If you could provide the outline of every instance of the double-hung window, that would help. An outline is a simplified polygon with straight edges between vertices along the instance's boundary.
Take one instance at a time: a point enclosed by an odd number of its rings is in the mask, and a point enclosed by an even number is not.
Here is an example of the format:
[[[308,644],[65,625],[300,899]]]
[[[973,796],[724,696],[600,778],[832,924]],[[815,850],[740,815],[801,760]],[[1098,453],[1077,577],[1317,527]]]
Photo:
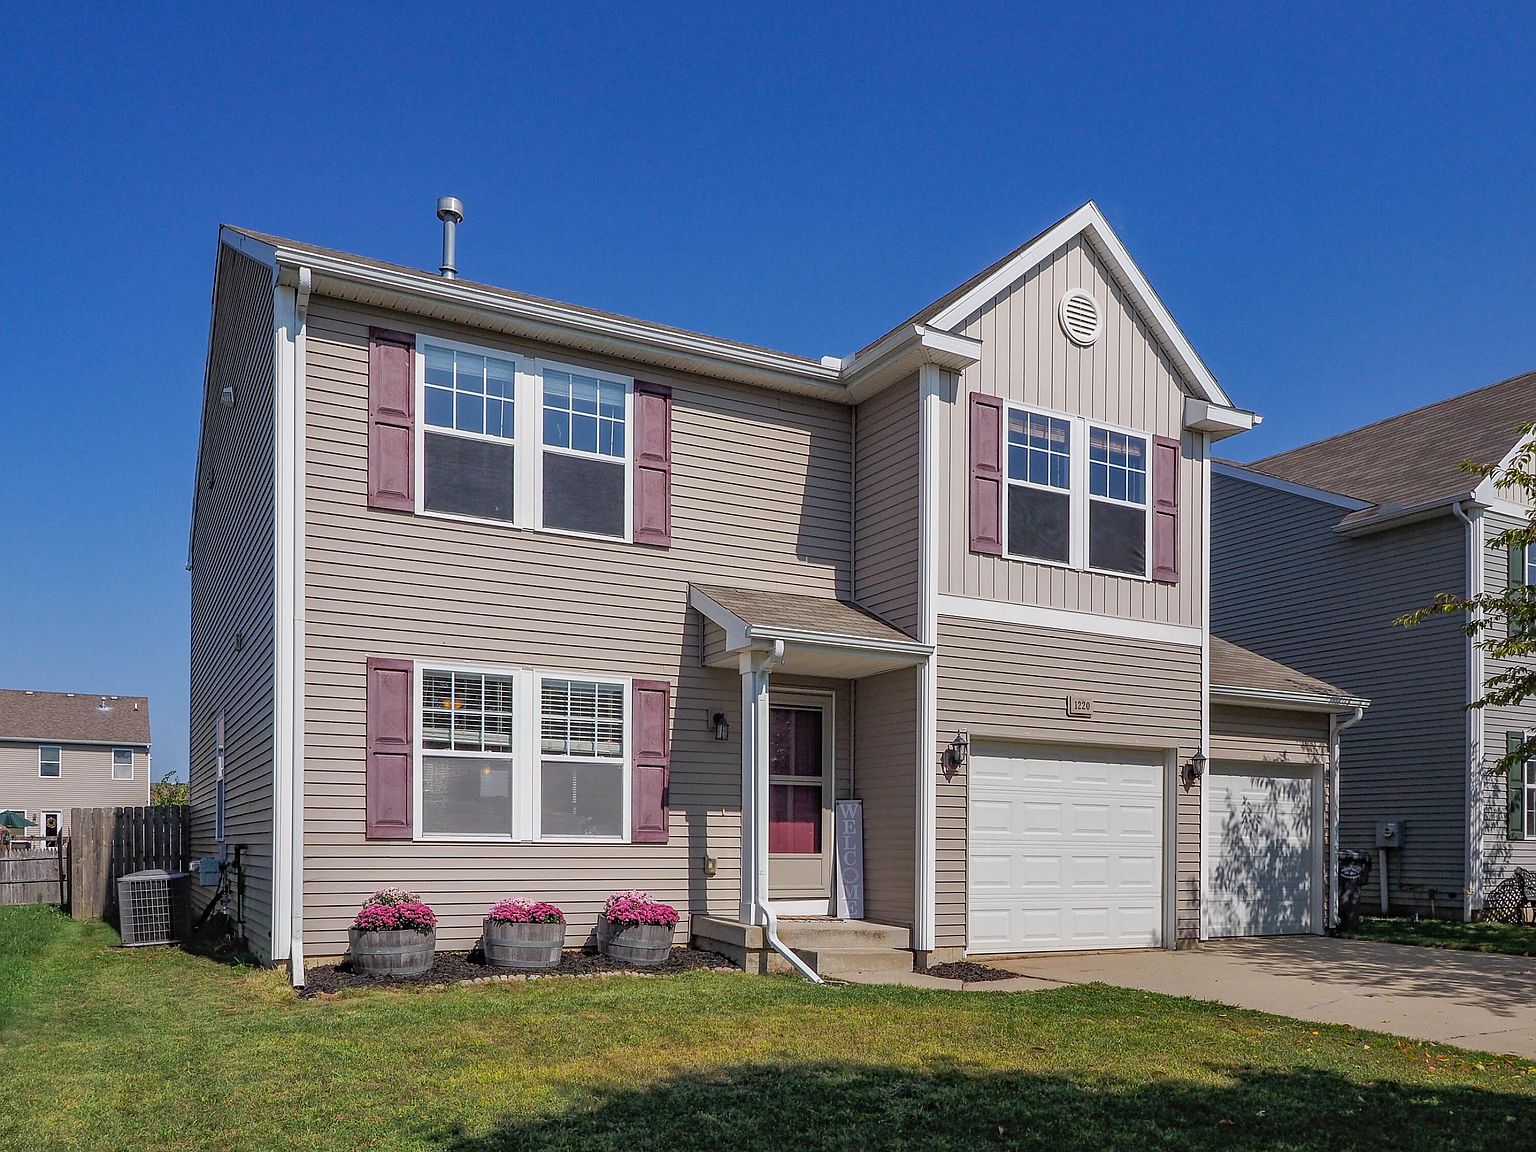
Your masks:
[[[39,747],[39,776],[45,778],[59,778],[61,774],[61,750],[59,746],[49,745]]]
[[[628,693],[623,682],[544,675],[540,682],[539,835],[544,838],[568,838],[622,840],[627,827],[625,791],[628,779],[625,736]]]
[[[1148,438],[1099,426],[1089,426],[1088,567],[1096,570],[1139,576],[1147,576],[1149,528],[1148,505]]]
[[[1004,551],[1007,556],[1111,574],[1149,577],[1150,527],[1150,436],[1073,417],[1009,404],[1003,433],[1006,482]]]
[[[1527,838],[1533,838],[1532,834],[1536,829],[1536,760],[1527,760],[1521,765],[1520,778],[1523,783],[1522,795],[1524,819],[1523,827],[1526,831]]]
[[[421,674],[420,743],[420,830],[430,836],[497,837],[514,838],[518,813],[515,783],[516,683],[513,674],[447,669],[424,669]]]
[[[425,510],[512,523],[516,518],[516,396],[517,364],[515,360],[425,339],[420,348],[424,369],[423,389],[422,500]]]
[[[1007,550],[1010,555],[1067,564],[1072,560],[1072,427],[1069,419],[1018,408],[1010,408],[1006,425],[1007,509]]]
[[[112,781],[132,781],[134,775],[133,762],[133,750],[128,748],[114,748],[112,752],[111,777]]]
[[[427,513],[626,540],[631,533],[632,379],[597,370],[537,360],[423,336],[418,338],[418,509]]]
[[[625,841],[629,833],[629,681],[625,678],[510,668],[491,669],[423,664],[417,670],[420,691],[418,711],[417,836],[424,839]]]

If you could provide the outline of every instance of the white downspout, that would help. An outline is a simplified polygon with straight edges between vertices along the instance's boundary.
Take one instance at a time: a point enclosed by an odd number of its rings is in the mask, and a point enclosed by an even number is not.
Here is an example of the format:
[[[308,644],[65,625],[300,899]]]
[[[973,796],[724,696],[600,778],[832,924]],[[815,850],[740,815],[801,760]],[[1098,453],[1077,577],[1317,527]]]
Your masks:
[[[771,651],[747,652],[742,656],[743,706],[744,831],[749,858],[744,869],[745,899],[752,920],[763,927],[768,944],[806,978],[817,984],[823,983],[822,978],[778,938],[777,918],[769,903],[769,870],[768,851],[770,682],[772,670],[784,661],[783,640],[775,640]]]
[[[1340,770],[1342,732],[1361,721],[1364,714],[1364,707],[1356,706],[1351,717],[1345,720],[1340,720],[1340,714],[1330,715],[1329,767],[1330,781],[1329,823],[1330,835],[1329,866],[1330,870],[1328,884],[1330,899],[1329,927],[1337,927],[1339,920],[1338,861],[1340,848],[1339,841],[1341,775]]]
[[[291,557],[293,574],[290,620],[292,629],[290,653],[293,664],[290,733],[292,807],[289,820],[290,846],[290,975],[294,987],[302,987],[305,981],[303,941],[304,773],[306,672],[305,659],[305,560],[307,341],[307,315],[312,289],[312,272],[307,266],[299,268],[295,296],[295,325],[293,345],[293,418],[295,422],[293,450],[293,537]]]
[[[1484,736],[1484,716],[1482,710],[1470,706],[1482,695],[1484,679],[1484,653],[1475,633],[1467,638],[1467,683],[1466,688],[1468,759],[1466,828],[1467,836],[1466,877],[1463,906],[1464,919],[1470,920],[1473,912],[1482,905],[1484,774],[1482,768]],[[1482,591],[1484,582],[1484,547],[1482,537],[1482,508],[1476,508],[1470,518],[1460,502],[1451,506],[1455,516],[1468,526],[1467,583],[1466,598],[1474,598]]]

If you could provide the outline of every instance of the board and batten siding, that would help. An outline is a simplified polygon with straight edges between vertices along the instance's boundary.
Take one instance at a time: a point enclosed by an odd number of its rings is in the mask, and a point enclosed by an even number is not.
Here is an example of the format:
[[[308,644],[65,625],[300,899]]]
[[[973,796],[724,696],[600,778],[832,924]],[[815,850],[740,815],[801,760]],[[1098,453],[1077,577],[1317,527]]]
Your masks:
[[[274,381],[273,278],[268,267],[221,245],[203,416],[203,441],[196,517],[193,529],[191,581],[189,784],[192,821],[189,851],[192,858],[218,855],[214,834],[215,727],[220,710],[225,715],[226,841],[231,857],[239,847],[245,896],[232,906],[250,946],[261,959],[271,959],[273,769],[274,765]],[[213,890],[193,885],[193,906],[199,911]],[[234,389],[234,405],[223,407],[219,395],[226,385]]]
[[[1331,860],[1331,782],[1329,769],[1331,718],[1326,713],[1212,703],[1210,714],[1210,760],[1249,762],[1259,774],[1265,764],[1288,768],[1320,767],[1322,808],[1314,812],[1313,845],[1323,855],[1323,908],[1329,909],[1333,879],[1327,862]]]
[[[1449,514],[1353,539],[1333,531],[1347,509],[1233,476],[1213,477],[1212,631],[1219,636],[1373,701],[1362,722],[1343,733],[1341,745],[1340,848],[1375,851],[1375,822],[1393,818],[1407,820],[1405,844],[1392,855],[1389,890],[1394,907],[1459,912],[1466,880],[1466,642],[1458,619],[1438,616],[1410,629],[1394,623],[1401,615],[1432,602],[1436,593],[1466,588],[1466,527]],[[1366,903],[1379,900],[1377,868],[1373,868]]]
[[[968,731],[972,743],[989,742],[1176,751],[1181,761],[1199,750],[1201,739],[1201,648],[1037,628],[1023,628],[941,615],[939,619],[938,727],[933,769],[937,773],[936,948],[965,947],[968,798],[966,769],[946,773],[942,753],[958,731]],[[1181,943],[1199,938],[1200,788],[1178,786],[1175,801],[1176,934]],[[1088,696],[1094,702],[1092,719],[1069,718],[1066,711],[1067,694]]]
[[[24,812],[39,825],[20,834],[33,838],[43,833],[41,812],[61,812],[61,830],[70,829],[70,809],[146,805],[149,799],[150,757],[148,748],[127,744],[116,746],[133,749],[133,779],[126,781],[112,779],[113,746],[91,744],[75,744],[59,741],[0,741],[0,811],[11,809]],[[43,745],[60,747],[61,772],[57,778],[39,776],[39,748]]]
[[[857,407],[855,415],[854,518],[854,600],[912,636],[918,636],[919,538],[919,405],[916,375],[888,388]]]
[[[1529,699],[1515,706],[1490,706],[1482,711],[1483,741],[1481,759],[1484,766],[1483,789],[1483,849],[1485,894],[1517,867],[1536,871],[1536,830],[1527,830],[1527,839],[1511,841],[1507,835],[1507,777],[1496,768],[1505,753],[1507,732],[1536,731],[1536,699]],[[1484,591],[1495,595],[1503,593],[1508,585],[1508,553],[1490,543],[1499,533],[1524,523],[1518,517],[1489,511],[1483,514],[1483,563]],[[1483,671],[1485,683],[1512,664],[1484,654]],[[1497,634],[1502,639],[1506,628],[1499,624]]]
[[[686,598],[690,581],[826,596],[850,592],[851,420],[847,407],[556,349],[315,298],[310,307],[307,352],[306,667],[304,924],[308,956],[339,955],[351,915],[373,888],[392,883],[418,890],[440,912],[442,944],[460,948],[474,941],[485,908],[504,895],[553,900],[569,913],[571,944],[585,942],[607,894],[639,886],[685,910],[735,917],[739,901],[741,766],[740,674],[700,666],[704,629],[691,620]],[[665,678],[673,685],[670,831],[668,844],[470,844],[369,840],[364,837],[364,667],[369,655]],[[672,388],[672,546],[666,549],[367,509],[367,336],[369,325],[412,331],[639,376]],[[837,692],[839,792],[846,795],[852,711],[846,682],[827,682]],[[725,712],[732,738],[717,742],[709,717]],[[775,688],[819,684],[774,676]],[[705,879],[704,858],[718,861],[716,876]]]
[[[1193,627],[1203,626],[1204,437],[1183,431],[1184,386],[1172,361],[1091,247],[1080,237],[1073,239],[966,320],[958,331],[983,342],[982,359],[959,375],[958,392],[939,408],[939,507],[949,510],[939,528],[939,593]],[[968,538],[968,396],[973,393],[998,396],[1014,402],[1182,442],[1179,499],[1179,583],[1167,584],[971,553]],[[1104,327],[1096,344],[1080,348],[1063,334],[1056,313],[1062,295],[1075,288],[1089,291],[1101,305]],[[1073,444],[1074,453],[1086,452],[1086,445]]]
[[[918,682],[916,669],[903,669],[855,681],[854,795],[862,801],[864,825],[865,919],[911,928],[915,903],[916,867],[916,777],[914,761],[917,738]]]

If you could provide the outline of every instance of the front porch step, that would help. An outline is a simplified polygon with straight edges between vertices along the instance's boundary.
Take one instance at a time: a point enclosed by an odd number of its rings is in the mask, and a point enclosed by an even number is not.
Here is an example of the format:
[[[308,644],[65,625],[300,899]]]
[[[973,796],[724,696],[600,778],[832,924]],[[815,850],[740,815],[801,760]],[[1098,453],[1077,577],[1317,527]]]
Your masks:
[[[905,928],[864,921],[811,918],[781,918],[778,923],[778,936],[785,944],[794,950],[837,951],[852,949],[878,950],[883,949],[909,949],[911,932]]]
[[[841,978],[856,975],[890,975],[912,973],[915,958],[910,951],[892,948],[855,948],[813,949],[793,947],[793,951],[822,977]]]

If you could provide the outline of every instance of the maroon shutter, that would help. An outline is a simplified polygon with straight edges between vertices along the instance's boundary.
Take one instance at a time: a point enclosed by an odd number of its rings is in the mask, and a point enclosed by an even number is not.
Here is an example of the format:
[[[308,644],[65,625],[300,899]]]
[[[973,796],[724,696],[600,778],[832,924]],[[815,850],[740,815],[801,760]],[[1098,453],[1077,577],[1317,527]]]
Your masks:
[[[633,685],[632,709],[633,757],[631,802],[632,812],[632,843],[666,843],[668,839],[669,811],[669,770],[670,684],[665,681],[637,681]]]
[[[407,839],[412,837],[413,677],[413,669],[410,661],[369,657],[367,663],[366,708],[366,835],[370,838]]]
[[[664,386],[637,381],[634,387],[634,444],[633,539],[635,543],[666,547],[670,546],[670,448],[671,390]]]
[[[1003,402],[1001,398],[971,393],[969,405],[969,526],[970,550],[979,554],[1002,555],[1002,440]]]
[[[370,329],[369,382],[369,507],[402,511],[414,511],[414,336],[382,329]]]
[[[1165,437],[1154,437],[1152,468],[1153,505],[1152,512],[1152,578],[1158,582],[1176,584],[1179,580],[1179,508],[1180,444],[1178,440]]]

